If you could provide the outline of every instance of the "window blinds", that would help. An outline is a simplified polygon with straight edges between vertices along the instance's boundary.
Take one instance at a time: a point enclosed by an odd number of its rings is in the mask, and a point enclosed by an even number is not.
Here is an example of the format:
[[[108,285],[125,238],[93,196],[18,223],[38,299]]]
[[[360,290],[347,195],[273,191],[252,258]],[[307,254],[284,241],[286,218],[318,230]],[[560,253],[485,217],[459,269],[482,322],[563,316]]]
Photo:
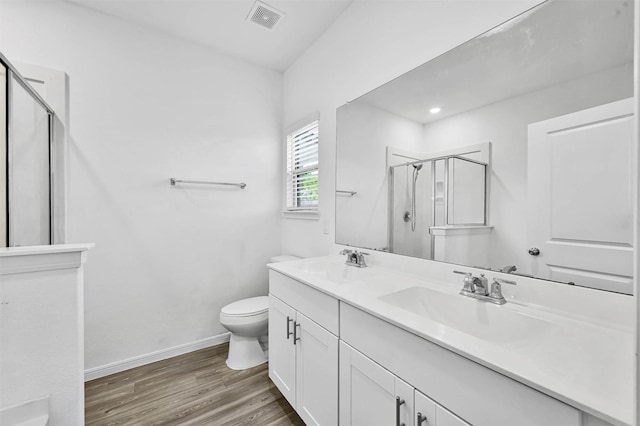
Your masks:
[[[318,122],[317,120],[293,132],[287,136],[287,192],[286,196],[287,204],[286,208],[291,211],[302,210],[316,210],[318,205]]]

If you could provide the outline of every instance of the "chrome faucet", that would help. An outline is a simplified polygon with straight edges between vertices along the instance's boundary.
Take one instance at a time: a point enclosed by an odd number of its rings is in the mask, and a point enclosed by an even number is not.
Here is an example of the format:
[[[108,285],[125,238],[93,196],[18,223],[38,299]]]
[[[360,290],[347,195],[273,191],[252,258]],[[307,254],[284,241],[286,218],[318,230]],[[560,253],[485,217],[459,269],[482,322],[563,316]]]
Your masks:
[[[362,268],[367,267],[365,260],[365,256],[369,256],[369,253],[362,252],[358,252],[357,250],[344,249],[338,254],[342,255],[346,255],[347,257],[345,264],[351,266]]]
[[[516,285],[517,283],[516,281],[503,279],[494,277],[491,286],[491,290],[489,296],[492,302],[501,305],[505,304],[506,302],[505,298],[503,297],[501,283],[509,284],[512,285]]]
[[[494,278],[489,291],[488,281],[484,274],[480,274],[480,277],[474,277],[471,272],[453,271],[454,273],[466,275],[463,281],[463,287],[459,294],[476,299],[500,305],[506,304],[506,301],[502,294],[501,283],[516,285],[517,282],[498,278]]]
[[[508,265],[499,270],[501,271],[499,272],[507,273],[509,273],[508,274],[516,271],[517,269],[518,268],[514,265]]]

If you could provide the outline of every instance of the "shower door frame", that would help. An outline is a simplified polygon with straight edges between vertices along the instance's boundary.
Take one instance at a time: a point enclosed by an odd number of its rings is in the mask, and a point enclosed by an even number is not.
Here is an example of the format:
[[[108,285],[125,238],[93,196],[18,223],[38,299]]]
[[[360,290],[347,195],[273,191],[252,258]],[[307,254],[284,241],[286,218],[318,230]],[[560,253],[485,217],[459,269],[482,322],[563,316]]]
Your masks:
[[[393,225],[395,220],[394,203],[395,192],[394,188],[395,182],[395,168],[400,167],[404,167],[431,162],[432,192],[433,201],[431,206],[432,210],[431,221],[429,228],[429,235],[431,259],[428,260],[433,260],[433,258],[435,240],[430,228],[435,226],[435,221],[436,205],[435,201],[436,193],[436,181],[435,177],[436,167],[436,161],[444,160],[444,184],[443,192],[444,216],[445,226],[449,226],[449,172],[450,170],[449,159],[457,159],[473,163],[484,166],[484,194],[483,203],[484,219],[483,223],[458,224],[450,226],[486,226],[489,222],[489,213],[488,202],[490,194],[489,191],[489,162],[477,161],[463,156],[471,152],[481,152],[483,159],[490,157],[490,142],[474,146],[468,148],[474,148],[479,147],[479,149],[452,154],[436,156],[407,162],[391,166],[388,166],[388,213],[389,217],[388,230],[388,246],[391,253],[395,253],[393,241]]]
[[[5,117],[6,121],[5,138],[5,160],[6,210],[4,213],[4,218],[6,225],[6,236],[5,247],[13,247],[11,238],[10,221],[12,214],[12,189],[10,183],[12,168],[11,154],[12,128],[11,120],[12,118],[12,102],[13,96],[11,83],[15,80],[33,99],[37,103],[44,108],[47,115],[48,141],[47,146],[48,164],[49,168],[48,173],[48,215],[49,221],[48,246],[54,243],[53,193],[54,189],[53,181],[54,161],[53,157],[54,121],[55,112],[18,71],[4,55],[0,51],[0,63],[6,68],[5,93]]]

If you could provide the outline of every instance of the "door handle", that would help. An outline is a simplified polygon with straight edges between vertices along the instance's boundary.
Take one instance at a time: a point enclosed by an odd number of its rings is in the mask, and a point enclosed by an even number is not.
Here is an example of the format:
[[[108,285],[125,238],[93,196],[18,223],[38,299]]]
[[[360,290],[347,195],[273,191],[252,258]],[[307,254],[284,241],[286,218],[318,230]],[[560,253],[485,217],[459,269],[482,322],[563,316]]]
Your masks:
[[[403,400],[398,396],[396,398],[396,426],[405,426],[405,424],[400,422],[400,407],[406,402]]]
[[[533,256],[538,256],[540,254],[540,250],[539,249],[534,247],[528,250],[528,253]]]
[[[427,422],[427,426],[428,424],[428,420],[426,416],[423,416],[421,412],[418,412],[417,415],[417,421],[416,426],[422,426],[423,421],[424,422]]]
[[[296,342],[301,340],[301,339],[297,334],[297,328],[300,327],[300,323],[298,323],[295,321],[294,320],[293,338],[294,341],[293,344],[296,345]]]
[[[287,341],[290,337],[290,336],[294,334],[290,331],[290,327],[289,326],[292,321],[293,323],[293,319],[291,319],[288,315],[287,318]]]

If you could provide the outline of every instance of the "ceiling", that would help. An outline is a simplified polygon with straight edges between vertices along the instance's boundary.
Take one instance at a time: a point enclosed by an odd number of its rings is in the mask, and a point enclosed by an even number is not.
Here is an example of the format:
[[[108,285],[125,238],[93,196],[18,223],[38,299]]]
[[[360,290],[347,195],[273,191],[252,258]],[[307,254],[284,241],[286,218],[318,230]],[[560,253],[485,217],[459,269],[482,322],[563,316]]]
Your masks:
[[[627,0],[548,2],[440,56],[359,98],[359,101],[424,124],[503,100],[616,67],[626,67],[630,76],[633,69],[633,2]],[[441,107],[441,113],[429,114],[431,107]]]
[[[246,20],[254,4],[254,0],[68,0],[73,3],[120,18],[129,22],[154,29],[254,64],[279,71],[284,71],[323,33],[350,4],[354,0],[265,0],[264,2],[285,14],[273,31]]]

